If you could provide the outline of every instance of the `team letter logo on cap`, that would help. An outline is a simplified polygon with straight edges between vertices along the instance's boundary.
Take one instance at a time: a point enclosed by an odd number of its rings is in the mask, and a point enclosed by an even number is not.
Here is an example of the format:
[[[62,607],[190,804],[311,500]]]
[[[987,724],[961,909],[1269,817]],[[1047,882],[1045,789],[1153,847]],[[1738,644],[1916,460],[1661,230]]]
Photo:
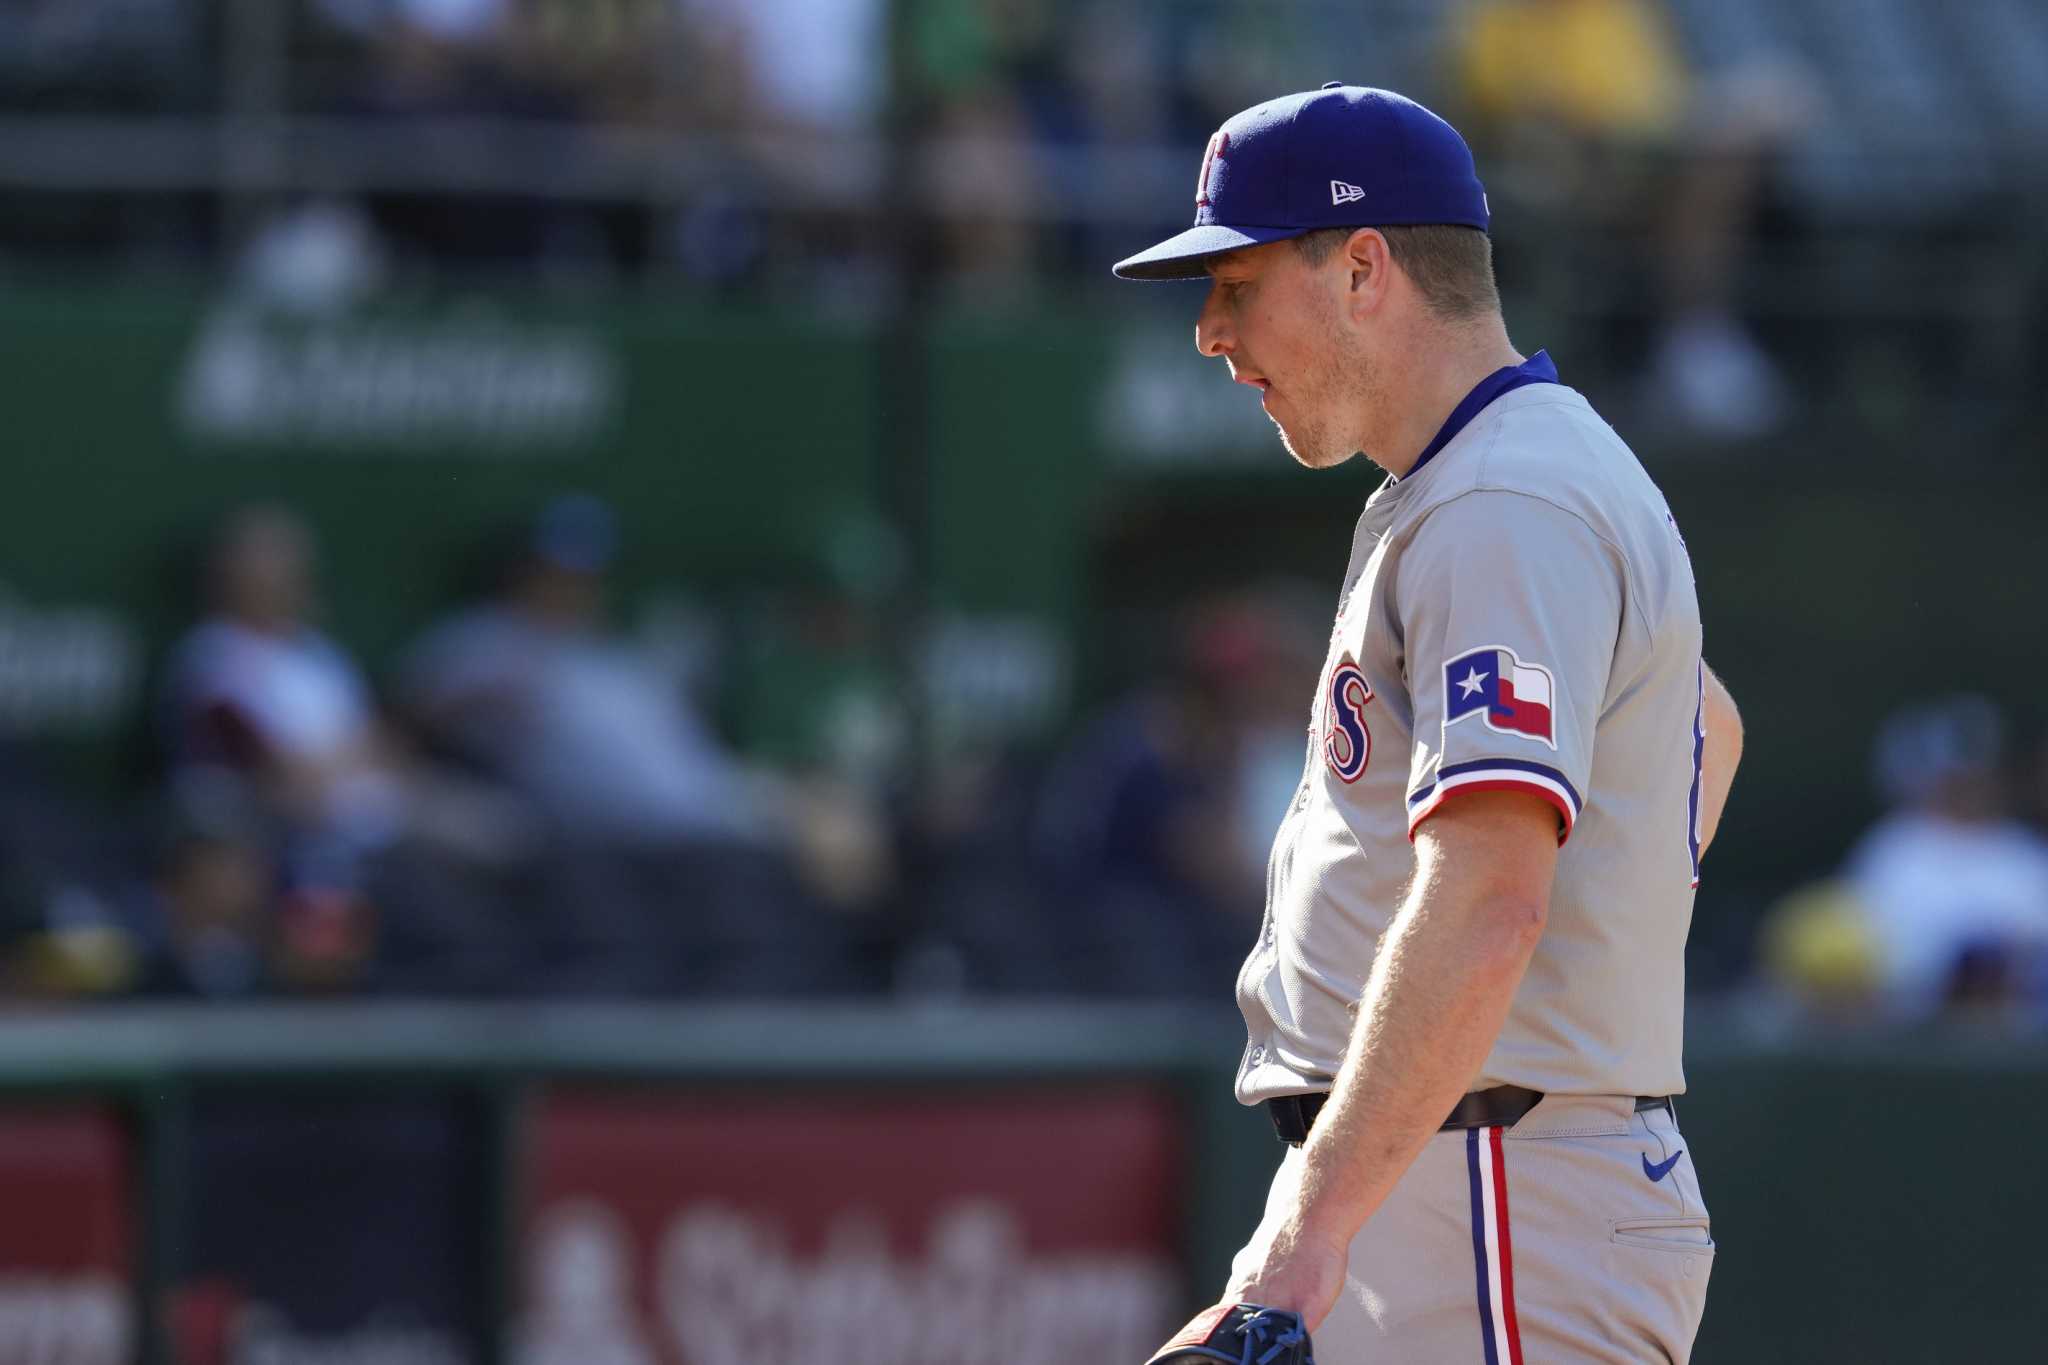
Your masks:
[[[1202,161],[1199,173],[1196,204],[1198,208],[1209,207],[1208,188],[1213,162],[1228,150],[1229,138],[1227,132],[1218,131],[1211,138]]]

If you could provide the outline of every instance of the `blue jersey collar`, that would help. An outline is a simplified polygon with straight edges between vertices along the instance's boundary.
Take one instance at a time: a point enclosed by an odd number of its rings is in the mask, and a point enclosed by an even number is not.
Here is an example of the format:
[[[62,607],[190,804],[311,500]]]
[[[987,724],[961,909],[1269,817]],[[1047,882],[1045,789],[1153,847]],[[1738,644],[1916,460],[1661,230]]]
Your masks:
[[[1504,367],[1487,376],[1461,400],[1403,478],[1411,478],[1427,464],[1487,406],[1497,398],[1517,388],[1533,384],[1559,382],[1556,367],[1545,350],[1539,350],[1519,366]]]

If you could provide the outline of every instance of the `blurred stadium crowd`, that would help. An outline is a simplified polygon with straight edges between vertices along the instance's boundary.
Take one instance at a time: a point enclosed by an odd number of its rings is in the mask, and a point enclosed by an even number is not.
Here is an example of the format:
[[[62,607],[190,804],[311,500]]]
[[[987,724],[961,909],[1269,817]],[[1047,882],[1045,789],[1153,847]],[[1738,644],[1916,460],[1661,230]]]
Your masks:
[[[150,748],[161,785],[139,808],[95,808],[39,779],[26,754],[12,754],[0,817],[0,852],[12,876],[11,984],[22,992],[236,997],[284,992],[660,995],[987,990],[1221,994],[1256,920],[1264,842],[1301,764],[1300,676],[1316,667],[1314,627],[1282,637],[1285,604],[1217,601],[1191,609],[1179,665],[1160,684],[1122,699],[1049,762],[983,754],[912,783],[905,743],[912,723],[874,655],[874,622],[852,597],[813,589],[778,616],[751,610],[745,637],[713,650],[734,685],[692,688],[685,668],[606,626],[606,575],[617,547],[614,515],[599,499],[568,494],[484,549],[476,599],[423,629],[381,687],[318,623],[317,551],[308,527],[282,507],[238,508],[214,532],[200,561],[197,616],[160,664]]]
[[[1295,584],[1191,599],[1173,628],[1169,665],[1080,720],[1053,752],[961,753],[920,769],[907,749],[914,721],[876,651],[878,622],[854,594],[815,588],[678,658],[608,626],[606,577],[619,545],[614,514],[600,499],[571,493],[482,548],[473,600],[422,628],[388,675],[373,682],[348,646],[320,629],[317,545],[301,520],[276,505],[237,508],[211,534],[194,584],[197,614],[156,669],[146,799],[96,804],[50,780],[23,747],[0,754],[0,866],[5,866],[6,989],[21,996],[249,998],[294,993],[622,996],[1029,993],[1221,1000],[1256,926],[1267,842],[1302,765],[1301,691],[1321,656],[1320,594]],[[1790,894],[1767,921],[1749,982],[1759,1001],[1838,1019],[1949,1010],[2031,1024],[2048,1005],[2048,744],[2030,754],[1989,699],[1959,694],[1905,707],[1875,737],[1871,775],[1889,810],[1832,874]]]
[[[0,8],[0,176],[13,198],[0,222],[0,259],[177,270],[280,261],[306,279],[393,283],[512,269],[568,287],[654,279],[798,298],[808,307],[875,308],[913,280],[986,306],[1101,284],[1102,263],[1184,214],[1189,154],[1227,114],[1326,70],[1414,92],[1472,133],[1490,173],[1502,267],[1523,317],[1611,373],[1632,374],[1663,418],[1716,439],[1763,435],[1790,421],[1796,393],[1887,405],[1926,395],[1972,414],[2025,377],[2048,284],[2026,223],[2043,198],[2037,149],[2048,132],[2048,16],[2027,0],[1944,6],[1929,0],[1514,0],[1230,3],[1200,0],[11,0]],[[1904,238],[1930,249],[1909,271],[1893,270]]]
[[[312,299],[508,273],[569,290],[656,281],[830,309],[884,311],[922,294],[984,307],[1098,288],[1110,260],[1184,218],[1196,149],[1224,116],[1269,94],[1339,76],[1407,89],[1444,110],[1480,144],[1517,314],[1703,451],[1784,433],[1812,402],[1923,405],[1967,432],[2039,370],[2048,292],[2037,222],[2048,115],[2048,13],[2030,1],[1506,0],[1251,4],[1205,0],[0,0],[0,263],[10,270],[259,273],[280,295]],[[69,791],[23,742],[0,756],[0,870],[6,874],[6,989],[23,996],[376,992],[634,994],[1061,991],[1223,998],[1259,910],[1266,839],[1300,772],[1302,701],[1323,647],[1315,588],[1191,599],[1153,680],[1078,719],[1050,753],[911,760],[919,718],[886,667],[889,625],[854,595],[814,594],[687,668],[609,630],[604,587],[619,535],[612,508],[568,494],[487,548],[471,604],[432,622],[385,676],[320,629],[317,545],[289,507],[241,506],[214,528],[186,632],[156,670],[145,811]],[[1812,1009],[2048,1008],[2048,764],[1985,699],[1959,696],[1902,712],[1874,742],[1888,814],[1833,878],[1788,900],[1759,944],[1756,981]]]

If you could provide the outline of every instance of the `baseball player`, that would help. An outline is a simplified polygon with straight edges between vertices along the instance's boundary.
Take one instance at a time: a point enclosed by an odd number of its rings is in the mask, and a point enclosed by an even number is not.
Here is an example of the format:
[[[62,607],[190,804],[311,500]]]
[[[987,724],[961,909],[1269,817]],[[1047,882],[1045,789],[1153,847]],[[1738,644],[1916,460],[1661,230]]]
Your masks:
[[[1363,506],[1313,707],[1305,774],[1274,841],[1264,924],[1237,986],[1250,1037],[1235,1087],[1242,1102],[1265,1105],[1287,1143],[1262,1224],[1236,1259],[1224,1299],[1302,1315],[1321,1365],[1686,1361],[1701,1316],[1714,1247],[1690,1148],[1678,1127],[1684,950],[1700,856],[1714,831],[1741,748],[1734,705],[1703,663],[1696,592],[1685,546],[1663,498],[1629,449],[1539,351],[1526,358],[1510,345],[1491,270],[1488,205],[1466,144],[1447,122],[1384,90],[1332,84],[1240,112],[1213,135],[1199,170],[1195,227],[1115,265],[1126,279],[1208,278],[1196,344],[1253,388],[1299,463],[1325,469],[1363,451],[1389,475]]]

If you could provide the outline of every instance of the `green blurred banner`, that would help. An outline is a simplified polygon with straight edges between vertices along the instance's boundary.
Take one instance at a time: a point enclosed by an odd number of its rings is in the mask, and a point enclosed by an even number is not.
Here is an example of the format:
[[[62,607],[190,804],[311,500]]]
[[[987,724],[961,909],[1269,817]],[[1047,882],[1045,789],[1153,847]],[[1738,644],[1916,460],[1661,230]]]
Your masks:
[[[673,308],[514,306],[498,296],[400,302],[334,316],[293,316],[228,298],[55,292],[11,295],[0,315],[0,399],[11,418],[10,492],[0,513],[0,578],[48,621],[65,610],[100,609],[150,639],[178,613],[186,584],[168,576],[212,517],[244,500],[276,499],[302,511],[322,534],[333,633],[379,659],[444,599],[476,538],[565,488],[603,494],[619,508],[635,585],[767,573],[816,553],[837,517],[872,513],[874,352],[859,331],[693,315]]]

